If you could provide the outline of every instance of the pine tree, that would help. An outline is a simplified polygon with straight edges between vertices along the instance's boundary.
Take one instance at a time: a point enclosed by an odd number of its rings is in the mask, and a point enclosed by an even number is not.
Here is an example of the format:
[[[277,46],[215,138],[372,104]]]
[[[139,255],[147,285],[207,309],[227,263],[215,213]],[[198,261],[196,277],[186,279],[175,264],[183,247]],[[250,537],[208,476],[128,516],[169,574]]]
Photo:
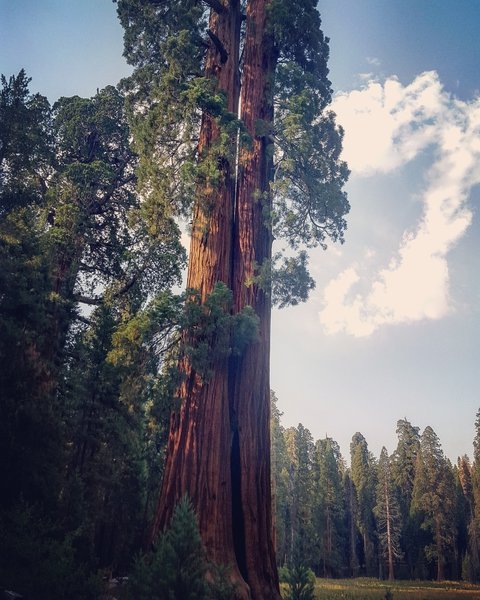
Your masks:
[[[372,576],[375,574],[375,525],[373,509],[375,504],[376,470],[375,460],[368,450],[368,446],[366,441],[362,434],[357,432],[352,438],[350,447],[351,459],[351,479],[355,489],[358,509],[357,518],[357,523],[363,539],[363,558],[365,571],[367,575]]]
[[[181,301],[166,291],[179,281],[184,253],[179,244],[179,230],[171,218],[155,209],[135,192],[137,158],[131,149],[123,96],[112,86],[98,92],[92,99],[62,98],[51,109],[45,97],[28,93],[28,79],[23,71],[16,78],[2,79],[0,139],[0,284],[3,292],[0,297],[1,411],[1,506],[28,521],[32,513],[38,523],[31,535],[43,549],[63,547],[70,558],[89,567],[127,568],[133,549],[141,543],[141,530],[151,518],[153,489],[158,492],[161,458],[166,436],[164,419],[172,404],[159,394],[166,381],[157,375],[165,366],[165,353],[176,337]],[[0,552],[12,556],[29,545],[23,537],[17,542],[5,519],[4,538],[15,547],[4,544]],[[36,577],[48,580],[51,567],[46,560]],[[18,578],[22,581],[21,564],[28,570],[28,560],[18,559]]]
[[[420,446],[420,439],[419,428],[414,426],[406,419],[397,420],[397,429],[398,443],[392,458],[392,472],[402,516],[402,525],[401,546],[409,571],[410,578],[414,578],[415,565],[420,548],[416,542],[418,538],[417,529],[419,525],[410,512],[418,453]]]
[[[161,600],[168,598],[174,600],[202,600],[207,598],[207,584],[206,580],[207,564],[199,532],[195,514],[188,499],[184,498],[176,507],[169,529],[159,539],[153,555],[143,557],[138,559],[134,569],[129,587],[132,598],[139,600]]]
[[[471,465],[467,455],[458,458],[457,463],[453,468],[454,481],[455,485],[455,505],[454,510],[456,530],[457,531],[454,547],[454,563],[452,570],[451,576],[457,579],[465,577],[466,580],[473,581],[474,577],[472,566],[473,566],[469,551],[469,545],[468,532],[473,519],[473,502],[471,469]],[[469,565],[466,573],[463,567],[463,562],[467,554]]]
[[[455,521],[453,512],[455,499],[454,482],[451,466],[444,456],[437,436],[429,425],[422,434],[421,438],[420,451],[418,455],[412,502],[412,512],[418,514],[421,519],[421,528],[431,533],[431,543],[424,548],[427,560],[436,562],[436,577],[439,581],[445,579],[445,568],[453,549],[455,534]]]
[[[415,468],[417,456],[420,445],[420,441],[419,428],[412,426],[410,422],[405,419],[397,421],[397,427],[396,431],[398,438],[398,444],[393,456],[392,472],[397,486],[401,494],[402,508],[408,510],[412,498],[415,475]]]
[[[385,447],[382,447],[378,467],[378,480],[376,492],[376,504],[374,508],[374,512],[376,519],[381,555],[387,561],[388,569],[388,580],[394,580],[394,562],[403,556],[400,549],[401,514],[396,495],[393,481],[391,460]]]
[[[272,500],[274,507],[274,536],[277,564],[284,565],[287,559],[287,514],[289,510],[288,485],[289,485],[289,464],[285,436],[285,430],[280,421],[282,414],[279,410],[277,404],[277,399],[275,394],[272,390],[271,401],[271,434],[272,456]]]
[[[357,526],[358,518],[358,506],[355,487],[351,478],[351,472],[347,468],[343,481],[343,485],[345,497],[345,508],[346,524],[348,535],[348,569],[350,577],[357,577],[360,573],[360,565],[358,547],[360,533]]]
[[[286,600],[314,600],[315,596],[315,575],[310,569],[303,564],[299,563],[294,563],[286,572],[286,579],[287,589],[285,597]]]
[[[480,410],[476,413],[475,427],[474,450],[471,479],[472,483],[473,509],[473,518],[469,526],[469,540],[471,567],[475,581],[480,581]]]
[[[314,444],[310,431],[300,424],[295,428],[289,428],[285,432],[288,462],[288,529],[286,533],[287,547],[287,565],[292,565],[294,561],[303,565],[311,565],[313,558],[313,520],[314,470]]]
[[[53,162],[50,107],[46,98],[29,92],[28,87],[30,81],[23,70],[8,80],[2,75],[0,101],[0,250],[0,362],[1,413],[0,424],[0,452],[2,456],[0,471],[0,501],[5,507],[14,504],[22,497],[28,502],[39,500],[52,505],[59,490],[62,465],[61,424],[55,416],[58,408],[49,375],[57,369],[48,355],[50,341],[46,333],[52,306],[49,285],[49,268],[43,241],[43,224],[38,216],[45,204],[46,182],[51,173]]]
[[[342,476],[345,469],[338,444],[330,438],[316,441],[315,448],[315,463],[316,477],[314,497],[314,535],[318,540],[318,547],[315,563],[319,572],[324,577],[330,577],[339,576],[342,572],[342,558],[344,549],[346,545],[344,522],[345,518],[343,503],[343,497]]]

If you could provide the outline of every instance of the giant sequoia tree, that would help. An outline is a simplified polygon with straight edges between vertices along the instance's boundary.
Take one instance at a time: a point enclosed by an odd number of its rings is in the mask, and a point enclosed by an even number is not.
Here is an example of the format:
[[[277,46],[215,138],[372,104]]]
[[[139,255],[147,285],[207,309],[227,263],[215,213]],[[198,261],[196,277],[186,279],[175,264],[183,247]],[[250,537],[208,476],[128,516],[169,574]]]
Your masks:
[[[155,197],[161,210],[179,211],[193,198],[191,241],[187,286],[191,291],[191,303],[199,305],[204,324],[184,332],[185,354],[179,365],[182,377],[177,390],[178,408],[172,416],[164,479],[154,526],[154,534],[166,527],[180,498],[188,494],[197,512],[202,538],[210,559],[229,564],[239,595],[260,598],[279,597],[272,538],[269,425],[269,361],[271,296],[283,305],[304,300],[313,284],[306,270],[306,255],[301,246],[324,245],[327,238],[342,240],[348,203],[342,188],[348,173],[340,159],[341,133],[326,108],[332,97],[326,67],[329,47],[320,29],[320,19],[313,0],[180,0],[176,2],[157,0],[118,0],[119,17],[125,29],[125,54],[137,70],[125,86],[130,95],[136,149],[140,156],[139,182],[146,197]],[[272,253],[273,236],[283,238],[299,255],[289,254],[280,265]]]

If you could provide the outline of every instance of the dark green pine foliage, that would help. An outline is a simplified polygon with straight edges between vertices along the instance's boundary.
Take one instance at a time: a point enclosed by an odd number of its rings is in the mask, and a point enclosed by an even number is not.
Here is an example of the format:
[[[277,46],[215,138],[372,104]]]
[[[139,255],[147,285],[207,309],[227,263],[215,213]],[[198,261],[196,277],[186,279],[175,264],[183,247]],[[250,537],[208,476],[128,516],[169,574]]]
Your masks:
[[[207,570],[206,562],[194,512],[188,500],[184,499],[177,505],[169,528],[163,535],[159,537],[154,552],[137,560],[132,573],[129,588],[131,598],[137,600],[163,600],[167,598],[174,600],[200,600],[206,597],[206,588],[205,577]]]
[[[0,455],[0,579],[3,586],[37,599],[92,598],[98,596],[98,588],[77,556],[75,545],[76,533],[67,531],[60,510],[60,500],[64,485],[66,423],[62,406],[56,392],[60,366],[51,352],[52,342],[50,334],[54,320],[55,300],[52,295],[48,244],[45,235],[52,215],[48,209],[48,188],[56,167],[52,118],[47,98],[28,92],[29,80],[23,70],[7,81],[3,76],[0,100],[0,290]]]
[[[59,489],[62,465],[61,438],[62,425],[56,416],[57,410],[56,400],[50,377],[55,367],[48,353],[51,342],[47,333],[51,320],[52,301],[50,295],[48,264],[43,236],[44,223],[38,217],[44,205],[47,180],[51,173],[53,164],[50,108],[45,97],[30,94],[28,88],[29,80],[22,69],[18,75],[7,80],[3,76],[0,99],[0,259],[0,405],[0,502],[5,506],[11,506],[21,497],[30,502],[40,498],[53,507]]]
[[[380,577],[431,579],[438,577],[438,555],[442,561],[443,577],[476,581],[475,558],[475,464],[471,465],[466,455],[460,458],[454,468],[442,453],[438,439],[431,428],[427,428],[420,441],[418,429],[405,420],[398,421],[399,445],[391,458],[383,448],[378,463],[371,454],[362,435],[355,434],[352,444],[352,470],[346,469],[337,444],[329,438],[316,441],[312,458],[305,450],[312,435],[303,427],[283,429],[274,403],[272,423],[276,514],[276,526],[281,535],[277,540],[278,558],[281,580],[287,581],[294,559],[299,558],[296,564],[313,570],[317,576],[358,576],[365,572],[365,542],[362,518],[371,517],[369,535],[374,544],[373,569],[378,568]],[[324,553],[330,519],[333,526],[330,530],[334,541],[332,554]],[[405,526],[401,501],[409,506],[408,527]],[[303,544],[302,530],[308,532],[309,539]],[[407,565],[404,556],[404,547],[410,551]],[[304,519],[310,519],[311,525],[303,528]],[[399,489],[399,482],[403,482],[404,489]],[[304,464],[299,466],[300,457]]]
[[[473,563],[470,552],[468,535],[469,527],[473,519],[473,503],[472,470],[470,462],[467,454],[457,458],[457,464],[453,466],[453,471],[455,483],[455,503],[454,512],[456,524],[456,537],[454,543],[454,559],[455,563],[452,567],[452,577],[459,579],[461,578],[467,581],[474,581],[474,576]],[[468,563],[465,569],[465,561]]]
[[[474,449],[473,462],[471,470],[473,517],[469,524],[468,539],[469,537],[469,564],[470,576],[476,581],[480,581],[480,409],[476,415],[475,428]]]
[[[360,572],[360,563],[359,559],[362,551],[362,542],[360,532],[357,527],[358,517],[358,505],[355,487],[352,481],[350,470],[347,469],[344,475],[343,480],[345,515],[345,522],[347,533],[347,550],[344,558],[346,558],[344,568],[348,576],[355,577],[359,576]]]
[[[7,80],[5,76],[1,75],[0,110],[0,186],[1,200],[0,213],[2,217],[15,208],[28,208],[42,206],[48,178],[52,171],[53,149],[51,110],[47,98],[39,94],[30,94],[28,87],[31,80],[22,69],[17,76],[12,76]]]
[[[437,436],[431,427],[427,427],[422,434],[421,438],[420,451],[418,455],[411,510],[414,515],[418,515],[421,521],[421,528],[429,534],[430,540],[423,548],[425,557],[430,567],[435,567],[435,571],[431,570],[428,574],[432,577],[436,571],[437,580],[443,580],[447,574],[447,565],[452,564],[453,560],[452,551],[456,534],[455,503],[455,491],[454,478],[451,465],[444,455]]]
[[[138,547],[150,516],[153,488],[157,488],[160,475],[159,459],[164,441],[165,419],[171,403],[162,394],[158,373],[178,322],[179,301],[165,291],[179,281],[184,252],[180,245],[178,228],[169,217],[152,211],[147,202],[141,202],[135,189],[137,160],[129,145],[130,134],[122,96],[114,87],[107,87],[91,99],[61,98],[54,107],[59,163],[50,196],[55,211],[54,220],[48,231],[51,255],[52,284],[56,294],[57,315],[68,313],[70,318],[59,319],[57,333],[60,347],[66,339],[65,382],[59,392],[68,411],[69,482],[73,485],[65,511],[71,515],[80,488],[84,506],[82,540],[99,566],[126,569],[134,546]],[[78,304],[97,307],[88,318],[74,310]]]
[[[403,565],[399,565],[398,575],[415,578],[415,567],[420,549],[420,542],[418,534],[419,524],[417,518],[410,512],[418,453],[420,446],[420,439],[419,428],[414,426],[406,419],[402,419],[397,422],[396,432],[398,437],[397,447],[392,457],[392,472],[402,517],[401,549],[404,555]]]
[[[408,510],[412,498],[415,475],[415,469],[420,443],[419,427],[414,427],[407,419],[398,420],[396,432],[398,437],[397,447],[392,457],[392,473],[400,493],[402,508]]]
[[[313,514],[315,549],[315,572],[324,577],[337,577],[343,574],[343,558],[346,554],[347,542],[345,523],[344,498],[342,478],[345,471],[345,467],[338,444],[329,437],[315,442],[315,482]]]
[[[295,428],[288,428],[285,433],[288,462],[288,503],[286,523],[286,565],[292,565],[294,560],[301,565],[313,564],[314,558],[313,535],[314,537],[313,524],[314,468],[314,443],[310,431],[300,424]]]
[[[184,253],[179,243],[179,230],[170,218],[152,211],[147,202],[141,202],[135,190],[137,159],[131,150],[123,98],[115,88],[107,87],[91,99],[62,98],[54,106],[58,166],[49,195],[54,213],[53,221],[46,235],[50,246],[51,273],[57,317],[54,333],[60,348],[67,347],[64,383],[59,390],[67,413],[68,481],[64,510],[72,527],[82,524],[82,553],[97,566],[126,570],[134,547],[142,543],[150,516],[153,488],[157,488],[160,475],[159,463],[170,400],[162,397],[158,372],[178,321],[179,301],[165,291],[178,282]],[[98,308],[87,318],[75,312],[78,303]]]
[[[210,163],[206,156],[203,167],[197,168],[197,148],[202,108],[220,114],[223,110],[223,97],[214,93],[213,83],[203,76],[203,61],[205,49],[206,7],[194,0],[187,0],[171,4],[138,0],[118,0],[118,15],[124,30],[124,55],[129,63],[136,67],[133,75],[121,83],[127,94],[134,147],[140,158],[138,173],[138,186],[152,210],[161,214],[187,211],[191,206],[197,183],[203,179],[216,176],[215,156]]]
[[[138,160],[130,147],[130,131],[127,121],[123,95],[110,85],[90,100],[77,97],[60,99],[54,107],[59,162],[58,169],[50,195],[54,212],[53,225],[49,231],[52,249],[53,290],[60,296],[59,302],[81,302],[97,306],[102,300],[99,290],[114,297],[130,292],[137,294],[137,301],[141,304],[146,296],[161,291],[177,282],[184,252],[179,241],[179,231],[173,220],[163,213],[152,210],[147,202],[141,202],[136,190]]]
[[[137,558],[129,582],[128,597],[134,600],[234,600],[234,589],[228,581],[227,570],[221,566],[209,564],[206,558],[199,531],[195,514],[189,500],[185,497],[177,505],[169,527],[157,540],[155,547],[149,554]]]
[[[353,437],[350,445],[351,465],[351,479],[355,489],[357,505],[357,525],[362,537],[363,545],[360,563],[366,575],[373,576],[377,575],[376,546],[375,533],[376,527],[373,510],[375,505],[376,473],[376,462],[373,456],[368,450],[368,445],[362,434],[357,432]]]
[[[378,464],[378,481],[376,489],[376,503],[374,509],[374,513],[376,520],[377,532],[381,559],[386,567],[386,572],[389,580],[395,579],[394,570],[394,565],[402,556],[400,545],[400,540],[402,521],[402,517],[395,489],[392,471],[392,462],[385,447],[383,447],[380,456]]]
[[[154,209],[135,192],[137,159],[130,147],[123,97],[113,86],[99,92],[91,99],[61,98],[51,111],[46,98],[28,93],[28,79],[23,71],[16,77],[2,80],[0,133],[1,172],[0,187],[0,350],[2,367],[0,374],[1,525],[2,529],[1,563],[9,566],[2,581],[18,591],[38,590],[38,597],[76,597],[61,571],[71,573],[101,566],[125,570],[149,525],[153,502],[158,490],[171,397],[168,359],[177,338],[182,301],[166,291],[179,281],[184,254],[179,242],[179,230],[169,216]],[[35,543],[45,560],[34,560],[30,543]],[[63,552],[65,564],[54,557]],[[78,581],[89,580],[83,573]]]
[[[273,390],[271,393],[271,450],[272,472],[272,501],[274,506],[275,540],[275,545],[277,564],[284,565],[287,558],[287,515],[289,515],[289,499],[288,495],[289,479],[289,464],[286,447],[285,430],[280,421],[282,414],[279,410],[277,404],[277,398]]]
[[[334,113],[324,110],[332,99],[327,64],[329,54],[328,39],[323,36],[319,15],[312,0],[293,3],[286,0],[274,0],[270,7],[276,43],[282,54],[275,75],[275,92],[274,101],[275,117],[273,137],[278,153],[273,191],[275,197],[273,225],[275,236],[286,240],[291,247],[324,245],[327,238],[343,241],[343,232],[346,226],[344,218],[349,209],[348,201],[342,188],[348,176],[347,165],[339,159],[343,131],[336,126]],[[299,254],[299,265],[303,264]]]
[[[285,596],[284,595],[285,600],[315,600],[315,574],[304,564],[294,561],[294,563],[283,571],[284,575],[284,581],[287,585]]]
[[[146,474],[143,453],[144,418],[138,404],[133,408],[121,400],[122,370],[108,361],[112,346],[112,335],[116,327],[115,312],[109,306],[100,306],[91,316],[91,326],[77,338],[77,343],[72,349],[74,357],[68,371],[69,388],[64,399],[70,410],[68,418],[71,427],[69,445],[69,463],[63,507],[71,527],[82,525],[80,545],[85,560],[90,559],[97,567],[108,567],[125,572],[132,554],[141,542],[139,538],[143,513],[145,478]]]

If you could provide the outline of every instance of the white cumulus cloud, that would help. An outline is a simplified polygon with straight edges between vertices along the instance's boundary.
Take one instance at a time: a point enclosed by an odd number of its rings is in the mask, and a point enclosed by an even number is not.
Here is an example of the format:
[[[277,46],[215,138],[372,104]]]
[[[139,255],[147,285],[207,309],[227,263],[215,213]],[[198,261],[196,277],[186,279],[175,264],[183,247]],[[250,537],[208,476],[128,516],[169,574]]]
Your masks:
[[[468,201],[471,187],[480,182],[480,99],[464,103],[446,93],[434,71],[420,74],[410,85],[403,86],[396,78],[387,79],[384,83],[370,82],[363,89],[340,95],[335,99],[333,108],[337,114],[338,122],[345,128],[344,155],[354,176],[379,176],[405,165],[428,147],[434,148],[434,159],[425,177],[424,188],[421,194],[423,212],[419,221],[403,234],[397,251],[376,274],[369,274],[357,264],[349,267],[326,286],[320,319],[327,333],[343,331],[358,336],[367,336],[383,325],[442,318],[451,311],[448,254],[465,233],[472,221],[472,213]],[[359,283],[363,284],[361,292],[355,292]]]

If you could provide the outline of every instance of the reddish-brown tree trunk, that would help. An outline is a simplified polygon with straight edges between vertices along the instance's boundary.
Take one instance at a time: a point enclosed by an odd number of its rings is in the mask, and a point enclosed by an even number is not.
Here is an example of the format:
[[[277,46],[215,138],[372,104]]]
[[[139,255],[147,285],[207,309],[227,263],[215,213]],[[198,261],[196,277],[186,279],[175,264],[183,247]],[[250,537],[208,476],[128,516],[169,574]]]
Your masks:
[[[154,524],[154,536],[168,525],[176,504],[185,494],[190,498],[197,513],[201,535],[209,558],[214,562],[232,565],[232,578],[239,586],[240,593],[246,586],[237,571],[233,540],[230,459],[231,438],[228,393],[228,359],[219,360],[213,365],[211,377],[206,381],[193,369],[188,359],[184,359],[180,366],[184,379],[178,391],[179,409],[172,414],[163,483]],[[235,162],[225,157],[221,166],[221,181],[214,187],[200,187],[198,193],[199,197],[194,212],[188,271],[187,287],[198,291],[202,303],[218,281],[231,288],[232,230],[235,189]],[[241,15],[239,0],[229,0],[220,14],[212,10],[209,26],[213,38],[223,45],[226,55],[212,42],[206,61],[206,75],[218,81],[218,88],[226,92],[228,109],[236,114],[238,110],[239,86],[238,68]],[[200,158],[208,153],[218,137],[219,130],[212,116],[203,114],[199,145]]]
[[[262,126],[262,135],[258,135],[256,130],[260,121],[273,123],[273,81],[276,59],[272,36],[267,27],[267,0],[250,0],[247,5],[245,42],[241,100],[241,118],[253,140],[251,147],[240,149],[238,185],[234,230],[234,266],[233,285],[234,311],[238,312],[248,305],[253,307],[260,320],[258,341],[250,345],[240,357],[232,360],[230,376],[233,393],[232,415],[233,441],[232,456],[234,537],[238,564],[255,600],[280,598],[272,532],[270,460],[270,384],[269,380],[271,303],[269,292],[261,288],[261,282],[255,280],[259,266],[270,268],[272,240],[270,217],[271,200],[269,186],[273,164],[267,147],[271,142]]]
[[[192,501],[198,516],[201,535],[210,560],[233,566],[232,578],[238,585],[237,596],[254,600],[280,600],[273,542],[270,467],[270,398],[269,371],[271,305],[269,292],[254,282],[258,265],[270,266],[272,236],[268,217],[270,210],[269,184],[272,171],[271,154],[267,152],[268,136],[255,134],[259,119],[271,124],[273,117],[273,94],[272,83],[276,60],[272,37],[266,30],[267,0],[250,0],[247,7],[242,88],[242,119],[253,140],[252,145],[240,150],[237,179],[233,161],[226,156],[221,164],[222,182],[214,189],[199,189],[199,198],[194,213],[187,286],[198,290],[203,303],[218,281],[224,282],[233,292],[235,314],[249,304],[260,318],[259,337],[240,357],[216,361],[211,378],[204,382],[186,358],[179,366],[185,378],[178,392],[180,407],[172,416],[164,478],[154,526],[154,535],[165,528],[179,499],[186,494]],[[239,95],[238,62],[241,16],[238,0],[223,0],[224,11],[212,11],[209,24],[213,43],[207,55],[206,75],[217,79],[219,88],[226,91],[229,111],[237,112]],[[218,135],[217,125],[209,115],[203,116],[198,154],[208,152]]]

